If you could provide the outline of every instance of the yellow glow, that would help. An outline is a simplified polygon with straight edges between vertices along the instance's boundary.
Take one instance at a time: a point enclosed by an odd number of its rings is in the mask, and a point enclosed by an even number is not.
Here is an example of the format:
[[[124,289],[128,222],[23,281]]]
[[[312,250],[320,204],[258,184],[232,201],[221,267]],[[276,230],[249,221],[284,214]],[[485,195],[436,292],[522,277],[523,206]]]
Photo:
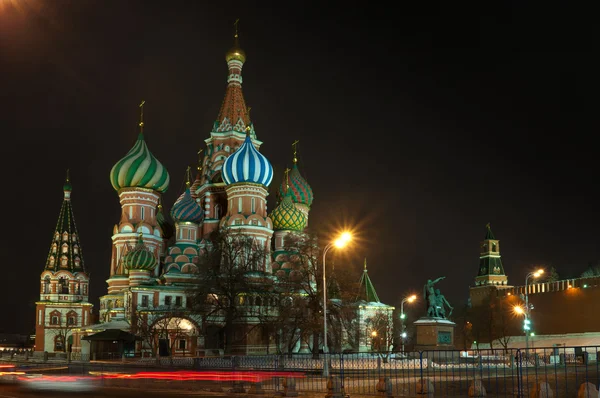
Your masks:
[[[417,298],[417,296],[415,295],[413,295],[408,298],[408,302],[412,302],[416,300]]]
[[[352,236],[350,232],[343,232],[340,236],[334,243],[335,246],[339,248],[343,248],[344,247],[352,240]]]
[[[514,313],[520,315],[524,314],[525,311],[523,307],[519,306],[514,306],[513,309]]]
[[[378,336],[377,335],[377,331],[372,331],[371,335],[374,337]]]

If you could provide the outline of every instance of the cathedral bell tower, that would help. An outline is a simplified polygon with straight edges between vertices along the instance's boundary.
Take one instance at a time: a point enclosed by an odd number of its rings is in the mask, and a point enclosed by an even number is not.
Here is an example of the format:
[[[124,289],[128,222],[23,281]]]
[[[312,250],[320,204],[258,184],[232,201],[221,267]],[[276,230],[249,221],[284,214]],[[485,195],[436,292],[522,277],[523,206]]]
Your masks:
[[[192,195],[204,210],[205,216],[201,231],[201,236],[207,238],[213,230],[218,229],[222,218],[229,212],[227,195],[225,191],[225,183],[223,175],[223,167],[226,159],[243,145],[248,136],[254,146],[259,149],[262,142],[258,140],[250,116],[250,108],[246,106],[242,88],[242,68],[246,60],[246,54],[240,47],[236,20],[233,47],[227,52],[225,58],[228,69],[227,84],[223,101],[217,119],[214,124],[209,138],[205,140],[206,146],[202,163],[198,170],[198,175],[192,187]]]
[[[505,274],[501,259],[499,242],[492,232],[489,222],[486,226],[486,234],[484,239],[481,243],[479,269],[478,275],[475,279],[475,285],[478,286],[486,285],[505,286],[508,282],[507,276]]]

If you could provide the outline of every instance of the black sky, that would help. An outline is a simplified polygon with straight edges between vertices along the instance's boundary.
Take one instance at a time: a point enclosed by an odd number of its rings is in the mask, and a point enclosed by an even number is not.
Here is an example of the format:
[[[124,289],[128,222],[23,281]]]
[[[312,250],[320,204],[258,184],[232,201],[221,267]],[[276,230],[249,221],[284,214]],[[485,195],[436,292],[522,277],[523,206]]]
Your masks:
[[[4,176],[2,249],[4,260],[2,331],[30,332],[34,323],[34,302],[38,296],[39,282],[60,208],[65,170],[71,168],[75,214],[92,283],[92,302],[106,292],[113,225],[119,221],[120,205],[108,178],[111,167],[130,149],[136,137],[139,100],[145,99],[145,134],[150,150],[168,169],[173,180],[164,200],[168,208],[182,190],[186,165],[195,165],[197,149],[203,146],[218,112],[226,85],[225,53],[232,43],[232,23],[240,17],[240,38],[248,59],[243,69],[245,95],[263,152],[274,165],[277,179],[271,186],[270,207],[284,167],[291,162],[291,141],[299,139],[300,168],[316,193],[310,217],[311,226],[326,228],[343,224],[355,226],[361,237],[347,266],[360,268],[366,255],[370,274],[382,300],[397,306],[405,293],[419,291],[427,277],[448,276],[440,286],[452,303],[464,302],[478,267],[478,246],[489,221],[500,243],[509,282],[520,285],[526,272],[537,264],[554,265],[562,276],[578,276],[591,261],[600,260],[598,194],[598,24],[592,11],[574,4],[511,2],[442,2],[359,3],[355,9],[347,2],[238,2],[107,0],[0,0],[0,161]]]

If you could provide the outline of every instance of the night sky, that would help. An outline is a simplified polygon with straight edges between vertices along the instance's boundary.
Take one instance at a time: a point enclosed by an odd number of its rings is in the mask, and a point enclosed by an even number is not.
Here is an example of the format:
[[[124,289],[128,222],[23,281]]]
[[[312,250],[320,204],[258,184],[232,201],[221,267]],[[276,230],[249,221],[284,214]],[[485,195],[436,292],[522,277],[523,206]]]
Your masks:
[[[71,169],[73,203],[87,269],[91,276],[91,301],[98,307],[97,298],[106,292],[113,227],[121,215],[118,198],[109,181],[110,168],[132,147],[138,133],[139,101],[145,99],[145,135],[149,148],[171,173],[171,185],[164,198],[167,210],[182,191],[186,166],[196,167],[197,151],[209,135],[225,93],[227,69],[223,54],[232,46],[233,22],[240,17],[240,42],[247,55],[243,87],[262,150],[277,171],[268,202],[272,210],[283,169],[291,164],[293,140],[299,140],[299,168],[314,189],[315,199],[310,215],[311,228],[331,232],[342,226],[352,226],[358,235],[348,261],[335,266],[361,269],[364,256],[381,301],[398,306],[403,295],[421,291],[426,278],[447,277],[439,286],[455,307],[465,301],[478,269],[479,244],[489,221],[499,242],[510,284],[522,284],[526,273],[538,264],[555,266],[562,277],[577,276],[600,257],[597,145],[598,119],[598,29],[591,10],[514,2],[495,2],[496,6],[445,1],[443,7],[430,2],[359,3],[356,9],[350,3],[300,2],[244,2],[101,0],[0,0],[0,161],[4,177],[2,248],[4,266],[0,331],[29,333],[33,330],[35,301],[39,296],[39,282],[62,201],[65,170]]]

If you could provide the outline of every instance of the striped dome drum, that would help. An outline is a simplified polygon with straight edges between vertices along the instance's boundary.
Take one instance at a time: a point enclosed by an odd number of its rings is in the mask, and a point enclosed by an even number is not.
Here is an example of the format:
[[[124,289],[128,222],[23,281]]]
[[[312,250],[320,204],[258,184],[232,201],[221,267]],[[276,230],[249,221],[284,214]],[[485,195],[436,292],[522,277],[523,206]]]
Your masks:
[[[288,190],[284,198],[276,208],[272,212],[270,216],[273,222],[273,230],[291,230],[300,232],[303,231],[306,225],[306,218],[302,212],[298,210],[292,201],[291,196],[291,190]]]
[[[157,261],[153,253],[144,245],[143,241],[140,236],[140,238],[137,245],[123,257],[123,263],[124,267],[130,270],[152,270],[157,266]]]
[[[248,135],[243,144],[231,155],[224,161],[222,175],[224,180],[227,185],[243,182],[247,182],[260,184],[266,186],[270,184],[273,178],[273,169],[270,163],[254,146],[250,137]]]
[[[162,193],[166,191],[168,187],[170,178],[166,169],[152,154],[149,150],[144,140],[143,134],[140,133],[136,142],[132,149],[128,152],[126,156],[116,163],[113,167],[110,174],[111,183],[113,187],[117,191],[122,188],[148,188]]]
[[[204,212],[197,203],[192,197],[189,188],[187,188],[184,193],[180,196],[173,206],[171,210],[171,215],[173,219],[177,222],[184,222],[201,223],[204,218]]]
[[[304,204],[310,207],[313,201],[313,193],[312,189],[306,180],[301,175],[296,164],[294,164],[288,176],[289,191],[291,189],[292,197],[292,201],[295,203]],[[286,190],[286,182],[285,179],[279,187],[278,195],[279,201],[284,198]]]

